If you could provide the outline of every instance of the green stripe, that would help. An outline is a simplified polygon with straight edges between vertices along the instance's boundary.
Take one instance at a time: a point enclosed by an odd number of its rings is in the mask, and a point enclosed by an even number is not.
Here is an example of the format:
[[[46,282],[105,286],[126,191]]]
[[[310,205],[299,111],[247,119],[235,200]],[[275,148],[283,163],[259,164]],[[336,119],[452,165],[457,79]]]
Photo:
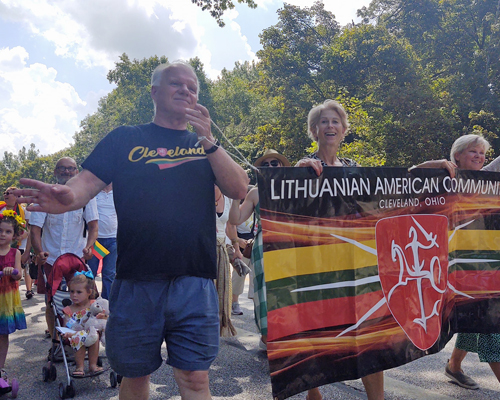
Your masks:
[[[273,310],[301,303],[346,297],[352,297],[373,292],[380,291],[381,287],[380,283],[376,282],[360,286],[292,293],[291,291],[296,289],[337,282],[348,281],[378,275],[378,266],[372,266],[353,270],[347,270],[315,274],[296,276],[281,279],[270,282],[267,282],[267,302],[268,310]],[[500,251],[483,251],[462,250],[450,252],[450,260],[457,258],[477,259],[479,261],[485,259],[491,259],[500,260]],[[459,263],[449,267],[449,274],[458,270],[471,271],[500,271],[500,263],[479,263]]]
[[[108,253],[109,255],[109,252],[107,253],[100,249],[99,247],[95,246],[94,249],[95,251],[103,257],[105,257]]]
[[[348,287],[300,292],[293,293],[290,291],[300,288],[352,280],[378,275],[378,266],[371,266],[354,270],[348,270],[290,277],[270,282],[267,282],[267,302],[268,310],[274,310],[292,305],[315,301],[339,298],[344,297],[353,297],[359,295],[380,291],[381,287],[379,282],[371,283],[354,287]]]
[[[456,258],[463,259],[476,259],[479,261],[485,259],[489,259],[500,260],[500,251],[496,251],[492,250],[488,251],[466,250],[460,250],[456,251],[450,252],[449,259],[451,261]],[[500,270],[500,263],[493,262],[489,263],[481,262],[476,263],[458,263],[453,265],[449,267],[449,274],[458,270],[471,271],[478,270],[482,271],[489,270]]]

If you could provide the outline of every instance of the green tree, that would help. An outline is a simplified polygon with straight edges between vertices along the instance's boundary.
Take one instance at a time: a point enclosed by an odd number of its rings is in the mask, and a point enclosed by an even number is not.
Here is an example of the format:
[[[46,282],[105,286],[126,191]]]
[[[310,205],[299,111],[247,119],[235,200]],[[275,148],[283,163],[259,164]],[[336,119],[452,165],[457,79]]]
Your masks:
[[[380,26],[384,26],[395,36],[406,39],[413,47],[418,55],[420,64],[431,81],[434,89],[449,110],[454,110],[465,128],[470,124],[469,113],[484,110],[500,117],[500,2],[496,0],[471,1],[467,0],[374,0],[370,5],[359,11],[359,15],[365,18],[365,22],[374,21]]]
[[[279,19],[277,24],[264,30],[260,36],[263,49],[257,53],[261,61],[259,66],[261,70],[260,91],[277,107],[278,115],[276,119],[260,126],[255,137],[256,144],[262,148],[270,147],[281,151],[294,162],[304,156],[305,150],[311,143],[307,135],[307,115],[312,106],[329,98],[336,97],[339,89],[335,82],[321,80],[318,75],[321,71],[323,53],[341,30],[333,14],[325,10],[323,3],[317,2],[309,8],[301,8],[286,4],[278,11]]]
[[[373,26],[369,24],[345,28],[330,47],[325,52],[323,59],[324,67],[320,76],[324,81],[334,80],[344,87],[351,95],[359,99],[371,118],[371,127],[375,134],[372,138],[377,139],[382,146],[388,165],[410,165],[429,158],[441,158],[443,153],[447,151],[458,134],[455,130],[455,118],[442,109],[443,103],[433,91],[429,81],[420,67],[417,54],[406,39],[394,36],[383,26]],[[434,145],[429,148],[429,142]]]
[[[268,101],[266,97],[255,88],[260,78],[259,69],[254,63],[244,62],[246,63],[236,63],[232,71],[224,69],[218,79],[213,82],[211,92],[214,107],[210,110],[212,119],[217,126],[224,132],[224,136],[228,138],[231,142],[247,159],[253,160],[263,153],[263,148],[255,141],[255,135],[259,127],[275,119],[277,114],[277,109],[273,103]],[[230,145],[223,143],[229,151],[234,152]],[[216,127],[213,131],[216,136],[221,136]],[[277,150],[281,150],[278,146]]]
[[[301,9],[287,4],[279,13],[279,22],[262,33],[261,40],[264,49],[257,54],[261,59],[262,76],[261,83],[262,91],[275,98],[280,106],[280,115],[277,123],[268,124],[260,128],[257,139],[264,143],[275,139],[292,159],[299,158],[310,143],[306,135],[307,114],[311,107],[329,98],[338,98],[350,113],[352,122],[352,134],[346,138],[348,151],[352,157],[370,165],[407,165],[429,157],[439,156],[455,135],[453,130],[455,119],[442,110],[442,103],[433,91],[419,64],[417,55],[409,42],[392,34],[383,26],[378,27],[369,25],[339,27],[331,13],[325,11],[322,3],[315,3],[312,7]],[[357,157],[355,151],[366,150]],[[369,156],[365,153],[368,149],[373,153]],[[429,149],[429,142],[436,144]],[[362,118],[355,118],[357,112]]]
[[[46,182],[51,182],[53,170],[55,164],[54,155],[50,156],[40,156],[39,151],[33,142],[27,150],[24,146],[16,154],[8,152],[4,152],[4,157],[0,162],[0,190],[4,191],[7,187],[14,186],[19,187],[19,179],[22,177],[40,180]]]
[[[212,17],[216,19],[217,22],[220,27],[224,27],[226,25],[222,19],[223,13],[229,9],[233,9],[235,5],[232,0],[191,0],[193,3],[202,8],[203,11],[209,11]],[[241,4],[247,4],[251,8],[256,8],[257,4],[252,0],[236,0]]]

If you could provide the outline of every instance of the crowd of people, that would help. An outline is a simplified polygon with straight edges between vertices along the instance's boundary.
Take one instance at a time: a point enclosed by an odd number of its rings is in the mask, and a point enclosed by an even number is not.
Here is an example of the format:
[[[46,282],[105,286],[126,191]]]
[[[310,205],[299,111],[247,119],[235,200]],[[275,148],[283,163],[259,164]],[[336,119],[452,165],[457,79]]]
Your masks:
[[[57,185],[23,178],[21,184],[32,189],[8,188],[5,193],[5,211],[0,216],[0,267],[4,274],[0,284],[10,286],[0,297],[0,313],[9,315],[7,326],[0,326],[0,370],[4,366],[10,332],[26,328],[18,287],[20,265],[28,264],[31,247],[38,267],[37,293],[45,294],[42,269],[49,274],[56,259],[62,254],[73,253],[88,261],[91,275],[79,275],[69,282],[72,304],[66,311],[68,323],[84,318],[93,300],[93,279],[98,272],[99,261],[92,255],[96,239],[110,252],[102,261],[102,297],[109,298],[110,306],[106,329],[106,351],[111,367],[123,378],[120,388],[120,399],[148,399],[150,375],[162,364],[161,345],[167,343],[168,363],[172,368],[182,399],[210,400],[208,371],[219,351],[219,337],[237,335],[230,318],[243,314],[237,298],[242,295],[246,274],[250,272],[249,298],[253,298],[255,320],[261,336],[261,347],[265,350],[267,342],[267,312],[258,188],[249,185],[247,173],[229,155],[212,135],[210,115],[207,109],[198,103],[199,87],[195,70],[185,62],[158,65],[151,77],[151,95],[155,108],[153,123],[119,127],[108,134],[84,161],[81,173],[74,159],[67,157],[59,159],[54,170]],[[317,151],[302,158],[295,166],[312,168],[319,176],[325,167],[358,167],[357,162],[339,156],[339,149],[349,129],[348,115],[338,101],[328,100],[309,111],[308,135],[317,145]],[[462,386],[472,389],[478,386],[461,371],[461,362],[468,351],[480,351],[481,361],[488,361],[500,381],[500,335],[459,334],[456,348],[445,370],[448,377]],[[445,168],[453,175],[456,168],[481,170],[489,144],[484,139],[469,134],[451,151],[451,160],[428,161],[418,167]],[[362,378],[369,400],[384,399],[383,371]],[[291,167],[290,162],[275,150],[269,149],[253,163],[258,168]],[[84,374],[82,340],[66,335],[75,351],[76,368],[74,374]],[[89,370],[94,373],[100,370],[96,363],[98,348],[89,346]],[[54,335],[54,317],[50,307],[46,307],[47,335]],[[319,388],[308,390],[307,400],[322,399]],[[29,274],[25,274],[28,299],[33,296]],[[25,210],[20,203],[30,204]]]

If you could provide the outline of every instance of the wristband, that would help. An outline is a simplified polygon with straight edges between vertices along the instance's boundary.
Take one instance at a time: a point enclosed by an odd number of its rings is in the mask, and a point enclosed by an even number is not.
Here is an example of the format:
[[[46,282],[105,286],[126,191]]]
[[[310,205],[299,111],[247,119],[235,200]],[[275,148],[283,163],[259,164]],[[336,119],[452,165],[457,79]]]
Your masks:
[[[220,143],[219,140],[216,140],[214,144],[211,148],[207,149],[205,149],[205,153],[206,155],[214,153],[220,147]]]

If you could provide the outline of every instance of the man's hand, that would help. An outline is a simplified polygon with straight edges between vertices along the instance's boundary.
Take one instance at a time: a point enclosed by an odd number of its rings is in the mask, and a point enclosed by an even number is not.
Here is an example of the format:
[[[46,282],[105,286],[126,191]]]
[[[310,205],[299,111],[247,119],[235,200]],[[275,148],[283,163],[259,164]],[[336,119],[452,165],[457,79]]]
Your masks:
[[[83,250],[83,258],[86,260],[90,260],[93,256],[92,250],[93,246],[89,246],[91,247],[85,247]]]
[[[59,214],[67,211],[66,206],[73,203],[74,199],[74,195],[72,189],[65,185],[51,184],[47,184],[40,181],[23,178],[19,180],[21,184],[32,187],[34,189],[18,189],[13,192],[17,196],[21,196],[18,200],[18,202],[25,203],[34,203],[26,208],[29,211],[36,211],[54,214]]]
[[[194,109],[186,108],[186,116],[187,122],[191,124],[195,130],[198,138],[204,137],[208,140],[202,140],[201,143],[206,150],[212,147],[215,140],[211,132],[211,121],[210,116],[208,111],[203,105],[197,104]]]
[[[49,256],[49,252],[40,252],[36,257],[36,264],[39,266],[41,266],[45,264],[48,257]]]

